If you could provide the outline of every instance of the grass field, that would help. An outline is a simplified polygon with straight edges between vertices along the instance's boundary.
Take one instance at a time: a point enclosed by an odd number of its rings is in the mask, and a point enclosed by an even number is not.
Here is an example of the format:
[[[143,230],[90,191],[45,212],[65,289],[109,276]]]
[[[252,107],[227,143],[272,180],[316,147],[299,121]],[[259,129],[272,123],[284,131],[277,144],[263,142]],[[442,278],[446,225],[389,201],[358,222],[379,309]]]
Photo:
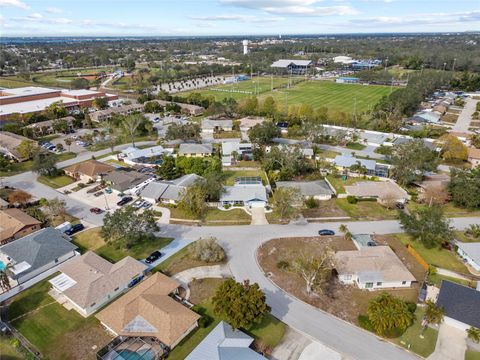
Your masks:
[[[72,178],[68,176],[64,175],[54,177],[50,177],[42,175],[37,178],[37,181],[43,184],[53,188],[55,189],[63,187],[68,185],[76,181]]]
[[[465,360],[480,360],[480,352],[473,351],[471,350],[467,350],[465,354]]]

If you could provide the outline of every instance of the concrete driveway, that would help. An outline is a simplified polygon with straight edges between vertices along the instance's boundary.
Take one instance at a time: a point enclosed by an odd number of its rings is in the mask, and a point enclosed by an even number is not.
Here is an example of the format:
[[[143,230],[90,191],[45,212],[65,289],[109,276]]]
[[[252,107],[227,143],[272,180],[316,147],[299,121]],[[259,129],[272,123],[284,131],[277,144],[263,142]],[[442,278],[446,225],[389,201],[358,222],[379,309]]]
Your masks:
[[[251,225],[267,225],[269,224],[266,218],[265,214],[265,210],[263,207],[259,208],[254,207],[249,210],[251,214]]]
[[[461,112],[453,128],[454,131],[463,132],[470,132],[469,129],[472,118],[472,116],[475,111],[478,100],[475,100],[471,98],[467,98],[464,107]]]
[[[233,277],[228,265],[214,265],[210,266],[202,266],[189,269],[176,274],[171,277],[176,280],[186,289],[186,293],[185,298],[188,300],[190,297],[190,290],[188,284],[195,279],[214,278],[229,278]]]
[[[466,341],[467,337],[466,332],[444,323],[441,323],[440,327],[435,350],[427,359],[430,360],[455,360],[464,359],[464,355],[467,348]]]

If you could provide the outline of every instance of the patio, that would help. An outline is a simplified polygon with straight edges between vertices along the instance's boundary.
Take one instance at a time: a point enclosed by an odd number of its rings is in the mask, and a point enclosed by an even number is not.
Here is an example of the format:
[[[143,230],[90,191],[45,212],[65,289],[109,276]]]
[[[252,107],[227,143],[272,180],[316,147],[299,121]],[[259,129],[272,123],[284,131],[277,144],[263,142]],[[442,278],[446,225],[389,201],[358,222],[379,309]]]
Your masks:
[[[167,357],[169,350],[167,346],[163,344],[157,339],[153,337],[127,337],[119,336],[114,339],[97,353],[97,360],[121,360],[125,359],[148,360],[164,359]]]

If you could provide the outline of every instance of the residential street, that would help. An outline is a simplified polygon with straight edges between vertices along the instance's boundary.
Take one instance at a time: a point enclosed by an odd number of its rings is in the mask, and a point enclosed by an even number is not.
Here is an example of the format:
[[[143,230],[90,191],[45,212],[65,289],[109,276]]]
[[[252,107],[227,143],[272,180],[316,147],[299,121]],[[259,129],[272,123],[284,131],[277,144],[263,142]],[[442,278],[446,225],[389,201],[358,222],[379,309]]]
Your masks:
[[[473,99],[471,98],[467,98],[464,107],[461,112],[453,128],[454,131],[461,132],[470,132],[469,129],[472,116],[475,111],[476,105],[478,101],[478,100]]]

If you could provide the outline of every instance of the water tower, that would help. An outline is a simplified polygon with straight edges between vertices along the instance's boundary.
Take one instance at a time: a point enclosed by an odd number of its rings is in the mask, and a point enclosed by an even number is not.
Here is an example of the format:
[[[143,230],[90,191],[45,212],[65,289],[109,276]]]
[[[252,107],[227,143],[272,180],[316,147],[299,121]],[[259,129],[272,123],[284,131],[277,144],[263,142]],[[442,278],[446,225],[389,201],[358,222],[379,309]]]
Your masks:
[[[242,41],[243,47],[243,53],[244,55],[248,54],[249,51],[248,46],[249,42],[248,40],[244,40]]]

